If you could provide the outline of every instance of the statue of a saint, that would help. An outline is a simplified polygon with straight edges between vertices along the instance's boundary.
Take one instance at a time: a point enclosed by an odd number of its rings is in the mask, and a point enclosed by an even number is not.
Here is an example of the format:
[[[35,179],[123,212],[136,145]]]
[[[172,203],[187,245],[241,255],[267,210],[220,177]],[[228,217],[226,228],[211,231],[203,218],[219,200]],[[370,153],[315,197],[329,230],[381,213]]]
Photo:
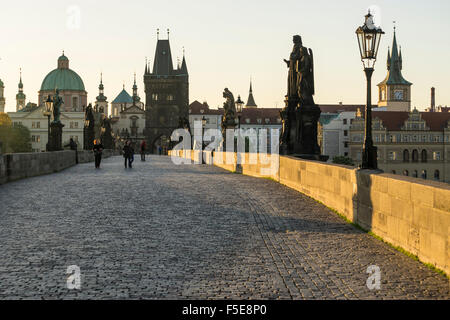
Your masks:
[[[235,116],[236,110],[234,97],[232,93],[230,92],[228,88],[225,88],[223,93],[223,97],[227,100],[224,103],[224,115],[227,120],[231,120],[231,119],[235,120]]]
[[[300,99],[299,100],[300,105],[314,105],[313,97],[314,93],[313,55],[311,49],[308,49],[302,45],[302,37],[296,34],[293,38],[294,46],[290,56],[290,60],[284,60],[289,68],[288,85],[288,98]]]
[[[59,95],[59,89],[55,89],[55,94],[53,98],[53,114],[54,118],[53,123],[60,123],[61,105],[64,104],[63,100]]]

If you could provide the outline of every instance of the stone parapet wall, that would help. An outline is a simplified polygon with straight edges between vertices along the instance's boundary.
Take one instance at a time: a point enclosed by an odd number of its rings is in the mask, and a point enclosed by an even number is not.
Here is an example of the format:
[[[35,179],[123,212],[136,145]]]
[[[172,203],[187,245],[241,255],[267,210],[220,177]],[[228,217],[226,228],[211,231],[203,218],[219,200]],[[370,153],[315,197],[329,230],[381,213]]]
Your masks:
[[[75,155],[75,151],[67,150],[63,151],[36,153],[24,153],[6,154],[0,155],[0,184],[26,178],[58,172],[70,167],[76,165]],[[78,151],[79,163],[86,163],[94,161],[93,151]],[[103,154],[103,158],[107,158],[118,154],[112,150],[104,150]]]
[[[432,264],[450,274],[450,185],[443,183],[435,182],[366,170],[360,170],[350,167],[305,160],[286,156],[271,156],[272,168],[277,168],[275,172],[269,170],[269,175],[260,170],[270,167],[266,164],[262,165],[260,156],[256,164],[249,164],[249,154],[245,154],[245,164],[241,164],[241,173],[252,176],[270,178],[280,183],[307,195],[319,201],[343,215],[350,221],[372,232],[386,241],[407,251],[419,257],[421,261]],[[227,155],[234,161],[228,165],[225,158],[226,153],[207,153],[206,162],[233,172],[239,171],[236,162],[237,154]],[[193,152],[187,151],[176,154],[187,159],[194,158]],[[278,166],[274,165],[273,161],[279,161]]]

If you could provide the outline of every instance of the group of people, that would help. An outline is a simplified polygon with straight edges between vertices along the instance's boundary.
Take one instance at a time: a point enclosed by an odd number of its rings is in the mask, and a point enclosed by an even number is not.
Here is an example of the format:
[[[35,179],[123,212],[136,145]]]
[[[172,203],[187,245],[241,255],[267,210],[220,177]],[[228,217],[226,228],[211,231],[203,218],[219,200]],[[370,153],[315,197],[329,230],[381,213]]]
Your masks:
[[[134,161],[134,156],[135,152],[131,142],[132,141],[128,140],[122,150],[124,159],[124,164],[125,168],[131,168]],[[95,168],[99,170],[102,157],[103,147],[100,140],[98,139],[94,141],[94,145],[93,150],[95,158]],[[141,161],[146,161],[145,157],[146,149],[146,142],[145,140],[141,143],[140,147]]]

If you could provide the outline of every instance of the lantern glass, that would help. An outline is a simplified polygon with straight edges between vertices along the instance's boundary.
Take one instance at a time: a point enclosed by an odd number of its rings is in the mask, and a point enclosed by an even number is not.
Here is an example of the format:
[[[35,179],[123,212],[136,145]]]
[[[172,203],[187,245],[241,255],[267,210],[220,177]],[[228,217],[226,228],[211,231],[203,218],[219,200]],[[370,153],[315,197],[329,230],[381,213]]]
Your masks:
[[[243,110],[243,108],[244,102],[242,101],[240,96],[238,96],[238,100],[236,102],[237,109],[237,113],[241,114]]]
[[[44,114],[46,115],[50,115],[52,111],[53,107],[53,102],[50,95],[49,95],[46,101],[45,102],[45,110]]]
[[[359,46],[361,58],[365,68],[373,68],[376,60],[380,43],[381,37],[384,33],[381,28],[375,26],[373,22],[373,17],[370,13],[365,17],[366,19],[364,25],[360,27],[356,30],[357,38]]]

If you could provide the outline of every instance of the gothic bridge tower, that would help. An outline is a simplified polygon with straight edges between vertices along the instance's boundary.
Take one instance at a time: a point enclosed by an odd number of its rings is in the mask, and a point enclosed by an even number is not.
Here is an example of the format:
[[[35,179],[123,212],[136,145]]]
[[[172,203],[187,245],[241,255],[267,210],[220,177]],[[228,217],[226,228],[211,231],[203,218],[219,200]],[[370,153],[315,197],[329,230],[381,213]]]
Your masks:
[[[148,144],[148,149],[153,153],[157,153],[160,149],[164,154],[170,148],[170,137],[175,129],[179,128],[180,120],[184,118],[188,119],[189,115],[189,79],[186,61],[183,52],[183,60],[181,66],[179,65],[174,70],[170,46],[169,39],[159,39],[159,32],[153,66],[153,70],[150,70],[150,66],[147,62],[145,68],[144,80],[146,99],[145,103],[146,121],[146,126],[145,133]]]

